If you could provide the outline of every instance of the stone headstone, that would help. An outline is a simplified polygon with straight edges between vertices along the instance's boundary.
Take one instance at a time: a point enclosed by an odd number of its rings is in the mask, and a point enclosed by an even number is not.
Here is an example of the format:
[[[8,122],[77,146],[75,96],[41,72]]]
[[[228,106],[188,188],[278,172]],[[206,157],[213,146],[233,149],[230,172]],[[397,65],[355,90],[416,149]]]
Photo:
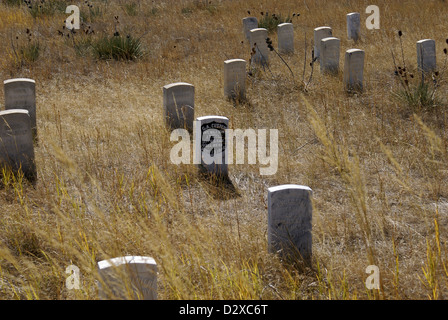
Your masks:
[[[243,29],[245,37],[248,41],[250,38],[250,30],[258,28],[258,21],[256,17],[246,17],[242,19],[243,25]]]
[[[193,131],[194,111],[195,90],[192,84],[181,82],[165,85],[163,88],[163,104],[165,117],[167,125],[173,129],[186,129],[191,132]]]
[[[331,27],[326,26],[322,26],[314,29],[314,58],[317,58],[317,61],[320,61],[320,49],[321,41],[323,38],[332,37],[332,31]]]
[[[157,300],[157,265],[154,259],[150,257],[138,256],[124,256],[98,262],[98,270],[100,278],[98,285],[99,299],[104,300]]]
[[[8,168],[17,174],[20,170],[29,181],[34,182],[37,177],[33,140],[30,117],[28,111],[23,109],[9,109],[11,110],[0,111],[0,166]]]
[[[365,51],[358,49],[350,49],[345,52],[344,73],[343,78],[344,86],[347,91],[362,91],[363,87],[363,75],[364,65]]]
[[[6,110],[13,109],[24,109],[28,111],[30,118],[33,137],[37,137],[36,110],[36,100],[35,81],[31,79],[23,78],[15,78],[15,79],[4,80],[4,85],[5,107]]]
[[[291,23],[282,23],[277,26],[278,45],[278,49],[279,53],[287,54],[291,54],[294,53],[294,33],[293,24]]]
[[[268,188],[268,249],[270,253],[277,253],[285,257],[295,258],[300,257],[309,263],[312,255],[312,203],[311,201],[312,191],[308,186],[294,185],[280,185],[274,187]]]
[[[246,77],[246,61],[242,59],[232,59],[224,61],[224,94],[226,98],[232,99],[241,98],[245,99]]]
[[[267,37],[268,39],[268,34],[267,29],[263,28],[258,28],[250,30],[250,41],[251,51],[253,47],[255,50],[255,54],[251,58],[251,63],[260,64],[267,64],[269,60],[269,50],[266,41]]]
[[[226,130],[228,129],[229,123],[229,119],[221,116],[204,116],[196,119],[195,123],[194,144],[194,163],[198,164],[201,168],[205,169],[205,172],[219,176],[228,176],[228,151]]]
[[[437,70],[436,69],[436,45],[435,40],[429,39],[424,39],[417,42],[417,55],[418,67],[419,71],[423,71],[425,73]]]
[[[340,39],[333,37],[329,37],[321,40],[321,48],[320,63],[320,67],[321,73],[334,73],[332,74],[338,73],[339,69],[340,51]]]
[[[355,12],[347,14],[347,36],[349,40],[353,40],[358,41],[360,38],[360,28],[361,26],[360,13]]]

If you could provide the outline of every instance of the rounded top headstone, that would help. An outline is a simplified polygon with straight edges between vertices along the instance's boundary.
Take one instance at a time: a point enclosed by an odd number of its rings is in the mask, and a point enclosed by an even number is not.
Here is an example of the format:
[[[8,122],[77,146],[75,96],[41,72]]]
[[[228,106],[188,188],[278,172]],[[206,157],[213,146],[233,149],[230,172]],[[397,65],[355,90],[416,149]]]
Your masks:
[[[114,258],[107,260],[105,260],[98,262],[98,266],[100,270],[105,269],[110,267],[114,267],[126,264],[150,264],[155,265],[156,263],[154,259],[150,257],[140,256],[123,256],[125,257],[120,257]]]
[[[197,118],[196,120],[198,121],[202,121],[211,119],[228,120],[229,120],[228,118],[223,116],[218,116],[213,115],[209,116],[202,116]]]
[[[246,63],[246,60],[242,59],[227,59],[229,60],[225,60],[224,63],[229,64],[229,63],[238,62],[242,62]]]
[[[294,24],[286,22],[284,23],[278,24],[278,27],[290,26],[294,26],[292,25]]]
[[[290,184],[284,184],[286,185],[281,185],[268,188],[269,193],[270,192],[273,192],[287,190],[292,189],[308,191],[312,192],[312,190],[310,187],[302,185]]]
[[[320,26],[322,27],[318,27],[314,29],[314,31],[325,30],[331,29],[331,27],[325,26]]]
[[[417,43],[421,43],[429,41],[436,41],[432,39],[423,39],[418,41],[417,42]]]
[[[4,84],[6,84],[16,82],[28,82],[35,83],[35,80],[27,78],[13,78],[15,79],[10,79],[4,80]]]
[[[350,54],[353,53],[360,52],[364,52],[364,50],[353,48],[354,49],[349,49],[345,52]]]
[[[324,42],[328,41],[339,40],[338,38],[334,37],[327,37],[320,40]]]
[[[177,83],[173,83],[165,85],[164,88],[168,89],[176,86],[190,86],[195,87],[192,84],[184,82],[175,82]]]
[[[24,109],[7,109],[9,110],[0,111],[0,116],[2,116],[11,114],[15,114],[19,113],[28,115],[29,117],[29,111]]]
[[[250,32],[252,33],[262,31],[267,31],[267,29],[265,28],[253,28],[255,29],[251,29]]]

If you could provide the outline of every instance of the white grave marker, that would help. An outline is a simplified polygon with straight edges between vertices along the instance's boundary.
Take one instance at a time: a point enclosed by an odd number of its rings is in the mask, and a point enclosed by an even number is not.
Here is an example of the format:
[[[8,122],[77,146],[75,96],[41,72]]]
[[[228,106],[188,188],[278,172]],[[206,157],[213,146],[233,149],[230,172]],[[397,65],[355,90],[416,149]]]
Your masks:
[[[226,130],[228,129],[229,119],[221,116],[204,116],[196,119],[195,123],[194,144],[194,163],[205,169],[207,173],[210,173],[219,176],[227,176],[228,172],[228,146]]]
[[[417,42],[417,53],[418,69],[425,73],[437,70],[436,69],[436,47],[435,40],[429,39],[424,39]]]
[[[268,249],[270,253],[278,253],[285,257],[300,257],[309,262],[312,255],[312,203],[311,201],[312,191],[308,186],[294,185],[282,185],[268,188]]]
[[[329,37],[321,40],[321,46],[320,67],[321,73],[338,73],[339,69],[340,51],[340,39],[333,37]]]
[[[191,133],[193,129],[194,113],[194,106],[195,90],[192,84],[181,82],[165,85],[163,88],[163,102],[164,112],[167,124],[167,125],[173,129],[186,129]]]
[[[347,91],[362,91],[363,87],[363,76],[365,53],[363,50],[357,49],[350,49],[345,52],[344,73],[343,78],[344,86]]]
[[[321,41],[323,38],[332,37],[332,31],[331,27],[326,26],[322,26],[314,29],[314,58],[317,58],[317,61],[319,61],[320,55],[320,49]]]
[[[118,299],[123,300],[157,300],[157,265],[154,259],[150,257],[140,256],[124,256],[98,262],[98,269],[100,280],[98,284],[99,292],[99,298],[102,300],[114,300]]]
[[[23,109],[11,109],[4,111],[0,111],[0,166],[9,168],[15,172],[21,171],[27,179],[34,183],[37,177],[33,140],[30,117],[28,111]]]
[[[224,94],[226,98],[232,99],[241,98],[245,99],[246,77],[246,61],[242,59],[232,59],[224,61]]]
[[[14,109],[24,109],[28,111],[30,118],[33,138],[37,137],[36,110],[36,100],[35,81],[31,79],[25,78],[16,78],[14,79],[4,80],[5,110]]]
[[[256,17],[246,17],[242,19],[243,24],[243,28],[244,34],[247,40],[251,39],[250,38],[250,30],[258,28],[258,21]]]
[[[293,54],[294,52],[294,33],[293,24],[291,23],[282,23],[277,26],[278,44],[278,49],[279,53],[288,54]]]
[[[359,41],[360,37],[360,32],[361,20],[360,13],[356,12],[354,12],[346,15],[347,23],[347,35],[349,40]]]
[[[258,28],[250,30],[250,44],[251,48],[255,48],[255,54],[252,56],[251,61],[252,63],[261,64],[267,64],[269,60],[268,53],[269,55],[269,50],[266,41],[267,37],[268,39],[268,34],[267,29],[263,28]]]

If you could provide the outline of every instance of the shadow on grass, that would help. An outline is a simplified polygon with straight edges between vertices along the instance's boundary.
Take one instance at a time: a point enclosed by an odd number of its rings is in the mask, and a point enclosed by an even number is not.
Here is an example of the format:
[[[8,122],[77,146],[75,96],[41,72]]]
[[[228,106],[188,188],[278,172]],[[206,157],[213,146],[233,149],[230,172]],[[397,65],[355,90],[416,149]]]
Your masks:
[[[212,195],[214,199],[219,200],[228,200],[240,197],[241,196],[237,189],[234,185],[230,178],[226,175],[219,175],[211,174],[205,171],[205,169],[199,169],[198,176],[198,180],[205,189]]]

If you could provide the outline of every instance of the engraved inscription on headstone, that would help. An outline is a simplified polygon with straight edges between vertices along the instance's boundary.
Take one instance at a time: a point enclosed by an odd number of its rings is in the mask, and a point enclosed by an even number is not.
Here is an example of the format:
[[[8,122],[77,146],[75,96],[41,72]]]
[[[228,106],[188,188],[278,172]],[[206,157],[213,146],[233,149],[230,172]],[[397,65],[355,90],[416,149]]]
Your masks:
[[[181,82],[165,85],[163,88],[163,103],[165,118],[168,126],[173,129],[186,129],[191,133],[193,129],[194,113],[194,106],[195,92],[194,87],[192,84]]]
[[[294,185],[282,185],[268,188],[268,249],[270,253],[277,253],[285,257],[296,258],[301,258],[310,263],[312,252],[312,204],[311,199],[312,191],[308,186]]]
[[[35,81],[31,79],[23,78],[16,78],[14,79],[4,80],[5,110],[14,109],[24,109],[28,111],[30,116],[31,126],[32,130],[33,138],[37,137],[36,110],[36,100]]]
[[[98,269],[100,280],[98,283],[99,292],[99,298],[103,300],[114,300],[118,299],[125,300],[157,300],[157,265],[154,259],[150,257],[138,256],[126,256],[98,262]]]
[[[0,112],[0,165],[10,169],[14,172],[18,172],[21,171],[28,180],[32,182],[36,180],[37,176],[35,160],[33,140],[30,117],[28,111],[23,109],[12,109]]]
[[[224,176],[228,175],[228,157],[226,129],[228,129],[229,119],[221,116],[204,116],[196,119],[195,124],[195,137],[194,141],[195,145],[195,158],[194,162],[199,164],[208,173]]]

